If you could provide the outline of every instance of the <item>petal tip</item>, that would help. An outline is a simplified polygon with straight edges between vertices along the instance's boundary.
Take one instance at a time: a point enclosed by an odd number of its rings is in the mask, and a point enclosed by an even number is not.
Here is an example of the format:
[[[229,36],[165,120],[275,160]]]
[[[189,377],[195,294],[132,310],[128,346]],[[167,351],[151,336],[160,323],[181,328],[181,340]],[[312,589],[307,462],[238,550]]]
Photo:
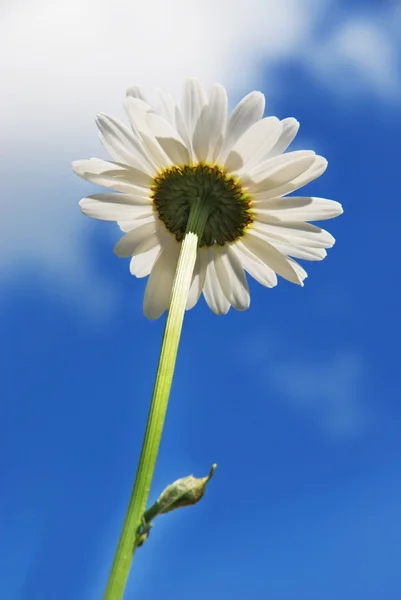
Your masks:
[[[116,244],[113,249],[114,254],[119,258],[127,258],[127,257],[126,253],[121,251],[121,239],[123,239],[122,237]]]
[[[110,117],[106,114],[102,112],[98,113],[97,113],[95,117],[95,122],[97,125],[102,124],[104,124]]]
[[[154,307],[149,307],[146,302],[144,302],[143,307],[143,313],[146,318],[151,321],[155,321],[161,317],[164,314],[165,310],[164,310],[160,313],[161,312],[156,312],[151,309]]]
[[[128,97],[145,100],[144,99],[144,95],[141,90],[139,86],[138,86],[134,84],[129,86],[126,90],[126,97]]]
[[[242,312],[244,312],[250,308],[250,297],[249,300],[246,304],[238,305],[234,307],[237,311]]]
[[[84,164],[88,161],[84,159],[80,159],[80,160],[73,161],[71,164],[71,168],[74,173],[82,177],[84,177],[86,170],[84,166]]]

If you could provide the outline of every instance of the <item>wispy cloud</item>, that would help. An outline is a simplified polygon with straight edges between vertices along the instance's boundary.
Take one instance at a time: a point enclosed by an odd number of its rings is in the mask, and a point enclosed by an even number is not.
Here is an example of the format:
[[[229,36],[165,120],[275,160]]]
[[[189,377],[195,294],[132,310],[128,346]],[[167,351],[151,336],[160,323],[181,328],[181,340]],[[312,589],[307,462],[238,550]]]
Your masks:
[[[347,348],[334,350],[322,357],[316,356],[312,349],[305,351],[295,347],[281,335],[276,338],[271,330],[267,336],[261,331],[252,333],[246,343],[248,358],[261,375],[261,385],[267,386],[274,394],[277,401],[282,403],[323,434],[334,439],[351,439],[370,430],[372,417],[366,398],[368,375],[366,361],[361,352]],[[271,340],[268,345],[266,339]]]
[[[340,15],[335,20],[335,26],[324,37],[312,38],[301,50],[299,57],[306,65],[320,82],[332,88],[334,92],[348,97],[352,94],[369,93],[374,97],[391,102],[399,101],[401,94],[401,41],[399,33],[401,29],[401,5],[397,2],[384,2],[379,4],[372,10],[364,12],[348,10],[346,14]]]
[[[361,356],[346,351],[343,353],[334,355],[323,361],[319,361],[308,359],[295,362],[285,362],[279,363],[269,370],[271,384],[285,399],[290,405],[307,416],[320,428],[329,435],[347,437],[356,435],[364,431],[368,423],[367,409],[363,402],[363,383],[365,375],[365,365]]]

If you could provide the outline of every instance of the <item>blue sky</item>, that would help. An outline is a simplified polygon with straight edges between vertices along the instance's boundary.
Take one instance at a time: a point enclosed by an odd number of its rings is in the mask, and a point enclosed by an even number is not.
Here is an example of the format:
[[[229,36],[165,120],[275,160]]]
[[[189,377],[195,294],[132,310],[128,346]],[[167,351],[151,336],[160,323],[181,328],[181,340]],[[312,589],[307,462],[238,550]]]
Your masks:
[[[327,158],[330,166],[322,178],[306,187],[304,192],[341,201],[345,212],[341,217],[325,224],[338,241],[323,263],[305,263],[309,276],[303,289],[282,280],[272,291],[251,282],[251,309],[217,318],[202,301],[187,314],[151,501],[172,481],[187,474],[206,475],[213,462],[219,466],[201,504],[159,518],[146,545],[137,552],[126,594],[126,600],[182,597],[238,600],[251,597],[257,600],[396,600],[401,597],[401,483],[399,309],[401,297],[398,258],[401,209],[398,189],[401,79],[400,48],[396,33],[401,18],[398,3],[297,2],[238,2],[238,13],[227,16],[227,37],[198,38],[211,20],[195,25],[181,14],[183,27],[166,50],[170,70],[158,65],[158,52],[138,58],[137,52],[171,30],[171,22],[155,19],[155,30],[138,31],[139,41],[120,40],[116,33],[123,9],[133,10],[119,0],[109,18],[110,38],[103,36],[107,13],[103,2],[94,18],[89,0],[82,11],[74,0],[67,9],[61,2],[5,5],[2,55],[13,49],[16,70],[25,68],[20,81],[7,60],[0,68],[10,81],[0,122],[5,137],[2,158],[6,222],[0,245],[2,282],[0,324],[3,343],[2,378],[4,403],[1,424],[2,488],[0,514],[3,550],[0,571],[0,596],[9,600],[96,600],[101,597],[125,511],[143,435],[164,322],[148,322],[141,313],[145,281],[130,277],[127,261],[116,258],[111,249],[119,234],[115,225],[90,221],[78,213],[78,200],[95,189],[72,174],[68,165],[73,159],[103,155],[92,120],[101,109],[118,115],[126,87],[135,82],[178,91],[185,75],[226,83],[232,104],[253,88],[266,93],[268,114],[296,117],[302,124],[296,148],[312,148]],[[195,39],[192,60],[183,49],[193,35]],[[151,18],[151,7],[139,8],[142,21]],[[78,51],[66,32],[76,31]],[[227,4],[220,2],[217,13],[223,15]],[[240,36],[246,49],[237,49]],[[54,55],[45,49],[54,42]]]

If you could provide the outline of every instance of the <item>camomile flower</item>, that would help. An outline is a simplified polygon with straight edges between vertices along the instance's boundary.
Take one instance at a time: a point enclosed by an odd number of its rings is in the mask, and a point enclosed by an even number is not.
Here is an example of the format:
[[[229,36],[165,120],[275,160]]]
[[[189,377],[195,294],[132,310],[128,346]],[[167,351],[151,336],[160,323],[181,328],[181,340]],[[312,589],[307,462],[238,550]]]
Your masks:
[[[320,176],[326,170],[327,160],[311,151],[287,151],[298,130],[299,123],[293,118],[264,117],[265,101],[261,92],[252,92],[242,99],[228,117],[226,90],[220,85],[214,85],[208,97],[198,80],[188,80],[184,87],[181,108],[163,91],[158,92],[154,103],[149,102],[138,87],[128,89],[125,107],[131,127],[103,114],[97,116],[100,139],[111,158],[110,162],[98,159],[82,160],[72,163],[77,174],[95,184],[109,188],[108,193],[97,193],[82,199],[80,205],[82,212],[90,217],[117,222],[123,234],[115,247],[116,256],[130,258],[130,272],[137,277],[148,277],[144,298],[144,314],[151,319],[157,319],[168,309],[150,409],[134,484],[104,595],[105,600],[122,600],[134,552],[149,536],[153,507],[146,509],[167,409],[185,310],[194,307],[202,293],[210,309],[217,314],[226,314],[232,305],[237,310],[248,309],[250,302],[247,274],[266,287],[275,287],[278,276],[301,286],[307,274],[295,259],[322,260],[334,242],[333,236],[308,221],[329,219],[342,213],[341,204],[322,198],[288,195]]]
[[[187,310],[194,307],[202,293],[210,309],[217,314],[226,314],[231,306],[238,310],[249,308],[250,297],[246,273],[266,287],[275,287],[278,275],[301,286],[308,273],[293,259],[322,260],[336,240],[326,231],[308,222],[329,219],[342,214],[339,202],[315,197],[287,196],[322,175],[328,162],[310,150],[286,151],[300,128],[295,118],[264,117],[265,99],[263,94],[255,91],[245,96],[228,117],[226,90],[216,83],[208,96],[199,82],[191,78],[184,86],[181,107],[177,106],[169,94],[159,91],[152,105],[137,86],[128,89],[125,105],[130,127],[102,113],[96,119],[101,141],[112,158],[112,163],[95,158],[73,162],[73,170],[84,179],[114,191],[90,195],[79,202],[82,212],[91,217],[117,222],[124,234],[115,246],[116,256],[130,258],[130,272],[137,277],[149,276],[144,297],[144,314],[151,319],[157,319],[168,308],[181,245],[185,234],[191,205],[196,199],[205,204],[208,216],[203,232],[199,239],[195,266],[186,305]]]

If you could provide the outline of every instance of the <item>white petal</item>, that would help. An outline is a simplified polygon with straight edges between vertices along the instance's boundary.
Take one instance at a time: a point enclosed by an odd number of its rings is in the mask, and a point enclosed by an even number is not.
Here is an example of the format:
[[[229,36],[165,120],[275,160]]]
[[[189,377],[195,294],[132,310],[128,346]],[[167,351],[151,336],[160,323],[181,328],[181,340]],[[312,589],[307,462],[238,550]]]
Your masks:
[[[255,167],[260,161],[263,156],[272,148],[279,138],[282,128],[281,122],[275,117],[267,117],[253,124],[240,138],[236,143],[230,152],[224,165],[225,169],[229,172],[237,171],[241,169],[245,169],[249,170]]]
[[[284,196],[300,188],[319,177],[327,169],[327,160],[320,156],[315,156],[314,162],[312,164],[306,171],[289,182],[272,189],[266,190],[259,193],[253,193],[253,200],[266,200],[273,197]]]
[[[151,157],[155,165],[162,168],[171,166],[172,162],[160,145],[146,121],[147,114],[153,112],[150,106],[141,100],[128,96],[125,102],[125,108],[133,130],[139,134],[143,143]]]
[[[281,120],[282,127],[282,131],[280,136],[278,140],[268,153],[262,158],[265,159],[284,153],[287,149],[295,137],[299,129],[299,122],[294,118],[292,117]]]
[[[87,198],[95,200],[101,203],[111,203],[117,205],[126,205],[132,207],[143,207],[151,209],[152,205],[151,199],[149,195],[149,191],[144,188],[139,188],[139,190],[132,193],[101,193],[88,196]]]
[[[151,106],[145,101],[139,98],[128,95],[127,96],[124,103],[124,107],[126,111],[128,117],[133,128],[135,129],[137,124],[138,119],[140,119],[140,123],[143,124],[145,123],[145,117],[147,113],[154,112]]]
[[[143,243],[149,238],[155,236],[156,232],[156,222],[155,221],[139,226],[125,234],[116,244],[114,250],[115,254],[119,257],[130,257],[134,255],[138,246]]]
[[[156,94],[157,112],[173,127],[180,137],[184,144],[190,152],[191,144],[186,124],[179,108],[170,94],[162,90],[156,90]]]
[[[236,309],[242,311],[247,309],[250,304],[250,298],[248,285],[242,264],[235,253],[227,243],[224,247],[217,246],[213,247],[215,268],[217,276],[224,294],[232,306]]]
[[[83,213],[90,217],[105,220],[114,221],[135,219],[138,217],[147,217],[152,215],[152,206],[149,198],[139,198],[139,203],[136,195],[120,194],[95,194],[80,200],[79,205]]]
[[[303,173],[315,162],[315,155],[313,151],[297,151],[277,156],[262,162],[256,167],[246,173],[244,180],[245,185],[249,188],[250,192],[255,194],[275,189],[289,182]]]
[[[123,232],[128,232],[142,225],[149,223],[155,222],[155,218],[154,214],[149,215],[143,214],[145,215],[139,215],[134,219],[121,219],[117,221],[118,225]]]
[[[153,183],[152,177],[140,170],[120,164],[106,161],[95,158],[73,161],[72,166],[73,171],[82,178],[98,185],[110,188],[120,192],[145,194],[149,194],[149,188]]]
[[[253,253],[239,240],[232,247],[236,253],[244,268],[249,274],[252,277],[261,284],[270,288],[277,285],[277,277],[275,272],[263,262]]]
[[[199,162],[205,162],[207,158],[209,149],[209,133],[210,115],[209,106],[205,105],[202,110],[195,127],[193,134],[193,141],[192,146],[196,157]]]
[[[323,248],[316,247],[300,246],[294,244],[284,243],[280,241],[276,240],[271,240],[272,245],[285,255],[305,260],[314,261],[320,261],[324,259],[327,255],[327,251]]]
[[[156,237],[149,237],[147,243],[147,247],[145,244],[141,244],[136,248],[135,253],[130,262],[130,273],[139,278],[148,276],[152,269],[161,247]]]
[[[230,304],[223,292],[217,276],[213,258],[212,249],[208,248],[208,262],[204,287],[203,290],[203,294],[210,309],[217,315],[223,314],[227,314],[230,308]]]
[[[253,225],[254,230],[260,232],[263,236],[275,238],[286,243],[291,243],[313,247],[328,248],[333,246],[335,242],[335,238],[327,231],[309,223],[297,222],[278,223],[274,224],[255,221]]]
[[[188,150],[190,150],[191,145],[189,135],[183,117],[179,108],[170,94],[162,90],[156,90],[156,94],[158,110],[157,111],[178,133]]]
[[[179,244],[177,243],[174,251],[170,248],[163,248],[155,262],[151,272],[146,286],[143,303],[143,308],[145,316],[152,320],[158,319],[169,307],[171,293],[175,275],[179,252]]]
[[[307,197],[293,196],[289,197],[272,198],[267,200],[260,200],[254,203],[252,210],[258,220],[266,222],[273,222],[281,221],[285,222],[292,221],[308,221],[325,220],[333,218],[342,214],[343,210],[341,204],[335,201],[317,197]]]
[[[164,90],[156,89],[155,93],[157,113],[161,115],[174,129],[177,129],[176,118],[176,104],[174,100],[170,94]]]
[[[182,103],[182,114],[190,137],[192,137],[203,109],[207,104],[207,97],[204,89],[200,82],[196,79],[193,78],[186,81],[183,88]]]
[[[150,129],[164,151],[169,157],[175,165],[182,165],[189,164],[190,160],[190,154],[183,140],[174,128],[164,119],[158,115],[149,112],[146,116],[146,121]]]
[[[302,283],[301,284],[303,287],[303,282],[308,276],[307,272],[305,271],[301,265],[292,259],[288,258],[289,263],[297,274],[299,278]]]
[[[144,147],[142,141],[122,123],[116,119],[107,115],[99,114],[96,119],[96,123],[99,128],[101,140],[106,149],[113,158],[119,162],[127,164],[144,171],[151,175],[155,172],[155,167]]]
[[[195,265],[193,277],[191,285],[189,292],[186,306],[186,310],[190,310],[195,306],[198,301],[203,289],[205,281],[207,265],[207,250],[203,248],[198,249],[196,264]]]
[[[227,121],[227,111],[228,101],[225,88],[219,84],[215,84],[212,88],[210,96],[209,106],[210,116],[209,147],[209,152],[207,160],[211,162],[215,161],[221,149],[225,133]]]
[[[175,115],[176,129],[181,138],[184,142],[190,154],[191,161],[193,157],[192,152],[191,141],[189,133],[183,117],[180,110],[177,105],[175,108]]]
[[[265,99],[263,93],[254,91],[243,98],[236,107],[232,113],[228,121],[223,145],[218,157],[217,161],[223,163],[234,145],[244,132],[256,122],[260,120],[263,116],[265,104]]]
[[[135,85],[132,85],[127,89],[126,94],[127,97],[137,98],[146,102],[146,98],[140,87]]]
[[[299,274],[292,264],[291,260],[286,257],[264,238],[261,237],[255,233],[247,232],[241,239],[245,246],[259,258],[264,263],[275,271],[280,276],[296,284],[303,285]]]

